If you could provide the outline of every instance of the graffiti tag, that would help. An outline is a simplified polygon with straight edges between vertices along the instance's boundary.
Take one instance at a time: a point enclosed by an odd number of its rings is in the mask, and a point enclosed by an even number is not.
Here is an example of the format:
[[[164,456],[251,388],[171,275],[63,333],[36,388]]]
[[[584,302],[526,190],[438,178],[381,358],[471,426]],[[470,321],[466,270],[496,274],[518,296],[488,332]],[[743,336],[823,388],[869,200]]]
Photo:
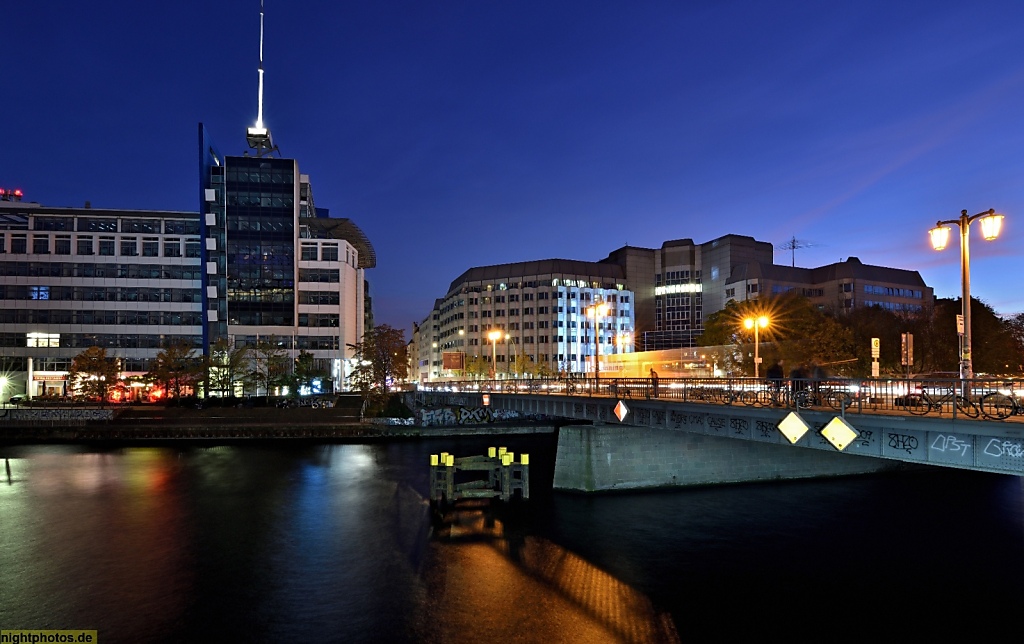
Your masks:
[[[888,434],[889,442],[888,444],[890,448],[903,450],[910,454],[919,447],[917,438],[913,436],[893,433]]]
[[[931,449],[936,451],[957,453],[961,456],[966,456],[970,446],[969,442],[961,440],[951,435],[940,435],[936,437],[931,446]]]
[[[1019,458],[1024,457],[1024,447],[1020,443],[1016,443],[1009,441],[1003,441],[993,438],[989,442],[984,450],[984,454],[994,457],[1008,456],[1014,458]]]

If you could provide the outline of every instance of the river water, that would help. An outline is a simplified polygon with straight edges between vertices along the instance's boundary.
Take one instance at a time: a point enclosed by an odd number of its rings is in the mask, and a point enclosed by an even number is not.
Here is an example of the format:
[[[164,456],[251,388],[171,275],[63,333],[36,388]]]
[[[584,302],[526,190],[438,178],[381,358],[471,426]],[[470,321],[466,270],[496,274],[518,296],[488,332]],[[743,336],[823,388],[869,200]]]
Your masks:
[[[0,474],[0,628],[99,630],[100,642],[186,641],[322,642],[597,642],[730,641],[738,635],[798,634],[815,639],[841,639],[856,627],[868,633],[947,634],[952,626],[994,633],[1017,613],[1024,598],[1024,495],[1020,478],[950,470],[936,470],[829,480],[727,486],[593,496],[550,492],[555,440],[552,436],[491,439],[435,439],[359,445],[148,447],[107,450],[62,446],[4,447],[5,468]],[[531,500],[489,519],[470,510],[455,516],[455,526],[432,523],[426,502],[429,454],[447,450],[459,456],[485,453],[489,444],[531,454]]]

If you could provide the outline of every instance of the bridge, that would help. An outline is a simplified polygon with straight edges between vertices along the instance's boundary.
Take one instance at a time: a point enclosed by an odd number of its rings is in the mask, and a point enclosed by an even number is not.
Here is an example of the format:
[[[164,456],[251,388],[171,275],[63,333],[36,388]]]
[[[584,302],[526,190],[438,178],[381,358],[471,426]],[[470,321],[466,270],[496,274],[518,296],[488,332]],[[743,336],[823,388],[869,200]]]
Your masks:
[[[841,475],[890,469],[906,463],[959,468],[1015,475],[1024,474],[1024,417],[1019,401],[1024,392],[1018,383],[987,380],[970,381],[887,379],[769,383],[758,379],[706,379],[516,380],[437,383],[420,387],[416,395],[425,404],[470,407],[485,407],[580,421],[560,428],[555,486],[584,491]]]

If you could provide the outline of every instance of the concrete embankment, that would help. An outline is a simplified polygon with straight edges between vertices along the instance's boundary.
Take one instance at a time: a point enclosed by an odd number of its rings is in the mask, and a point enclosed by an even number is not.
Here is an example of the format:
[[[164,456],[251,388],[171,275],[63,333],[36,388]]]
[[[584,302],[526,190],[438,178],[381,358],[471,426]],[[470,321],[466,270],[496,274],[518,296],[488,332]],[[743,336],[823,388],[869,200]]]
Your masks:
[[[107,419],[73,419],[51,414],[37,414],[37,418],[8,419],[0,424],[0,443],[84,443],[99,442],[164,443],[178,441],[220,442],[286,440],[353,442],[427,437],[549,433],[554,431],[553,426],[523,422],[510,422],[440,427],[419,427],[407,425],[391,425],[359,420],[358,415],[338,409],[278,409],[274,408],[212,409],[145,408],[118,410],[116,414],[106,414]]]

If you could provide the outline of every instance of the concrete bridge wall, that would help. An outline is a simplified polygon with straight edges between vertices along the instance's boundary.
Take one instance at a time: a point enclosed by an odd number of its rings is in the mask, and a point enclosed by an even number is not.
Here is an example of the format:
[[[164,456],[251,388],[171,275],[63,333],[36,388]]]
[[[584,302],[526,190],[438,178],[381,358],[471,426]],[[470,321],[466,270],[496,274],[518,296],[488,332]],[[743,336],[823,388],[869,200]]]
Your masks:
[[[899,463],[870,457],[849,455],[817,450],[797,449],[787,445],[749,441],[664,429],[618,425],[586,425],[582,426],[562,426],[559,431],[554,482],[555,489],[589,492],[628,489],[835,476],[875,472],[896,467]]]

